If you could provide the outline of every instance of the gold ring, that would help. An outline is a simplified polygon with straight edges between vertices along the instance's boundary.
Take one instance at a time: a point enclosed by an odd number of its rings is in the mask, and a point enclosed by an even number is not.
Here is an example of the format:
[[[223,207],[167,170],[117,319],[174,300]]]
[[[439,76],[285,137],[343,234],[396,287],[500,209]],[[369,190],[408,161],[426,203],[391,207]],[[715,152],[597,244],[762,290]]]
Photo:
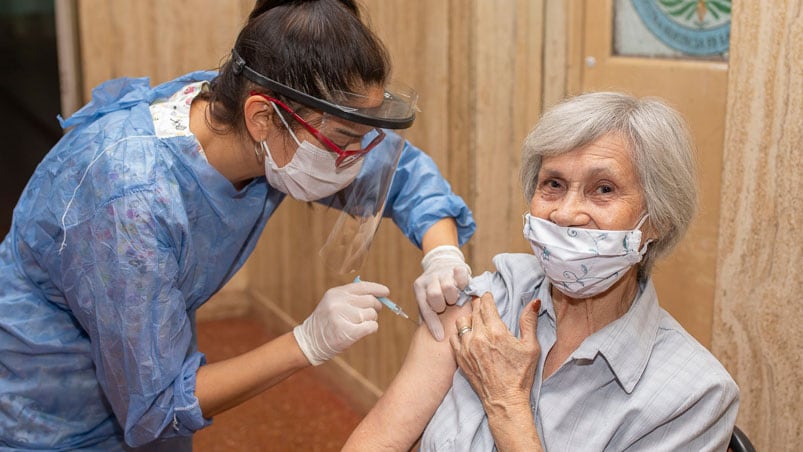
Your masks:
[[[467,325],[460,328],[459,329],[457,334],[458,336],[458,338],[462,338],[462,336],[468,332],[472,331],[472,330],[471,326],[467,326]]]

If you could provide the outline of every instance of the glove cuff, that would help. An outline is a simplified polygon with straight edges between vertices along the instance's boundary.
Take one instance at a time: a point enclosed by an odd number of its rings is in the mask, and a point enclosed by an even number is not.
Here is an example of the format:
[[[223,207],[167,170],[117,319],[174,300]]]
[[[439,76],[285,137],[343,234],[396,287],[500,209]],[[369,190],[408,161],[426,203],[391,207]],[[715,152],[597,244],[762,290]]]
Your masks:
[[[427,253],[422,259],[421,264],[425,272],[426,272],[433,263],[440,260],[449,260],[456,259],[464,263],[465,263],[465,258],[462,252],[457,246],[449,245],[442,245],[434,248]]]
[[[324,363],[327,359],[318,359],[314,350],[314,346],[310,342],[307,335],[304,330],[305,322],[294,327],[293,334],[302,352],[312,366],[317,366]]]

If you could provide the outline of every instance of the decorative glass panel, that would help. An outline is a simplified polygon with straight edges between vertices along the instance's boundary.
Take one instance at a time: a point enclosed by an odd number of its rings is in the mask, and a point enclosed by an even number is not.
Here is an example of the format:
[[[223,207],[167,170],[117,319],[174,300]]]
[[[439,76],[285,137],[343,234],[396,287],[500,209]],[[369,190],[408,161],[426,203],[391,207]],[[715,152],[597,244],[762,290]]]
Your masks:
[[[728,53],[731,15],[731,0],[615,0],[614,8],[614,55],[667,58],[700,58],[718,60],[726,60]]]

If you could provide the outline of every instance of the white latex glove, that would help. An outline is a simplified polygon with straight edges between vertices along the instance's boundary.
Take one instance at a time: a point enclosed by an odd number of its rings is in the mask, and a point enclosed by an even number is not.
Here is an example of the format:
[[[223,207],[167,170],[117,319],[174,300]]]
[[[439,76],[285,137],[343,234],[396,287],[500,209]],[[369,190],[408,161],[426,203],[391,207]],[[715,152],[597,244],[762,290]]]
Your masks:
[[[293,331],[294,336],[303,353],[312,365],[319,365],[345,350],[360,339],[378,330],[378,314],[381,304],[376,297],[389,295],[389,288],[380,284],[363,281],[332,288],[327,291],[312,314],[301,324],[296,326]]]
[[[436,247],[429,251],[422,260],[423,273],[414,281],[414,290],[421,316],[435,339],[441,341],[444,337],[443,327],[438,317],[438,313],[442,313],[448,305],[455,305],[460,293],[467,285],[471,276],[471,270],[465,261],[464,254],[455,246],[445,245]]]

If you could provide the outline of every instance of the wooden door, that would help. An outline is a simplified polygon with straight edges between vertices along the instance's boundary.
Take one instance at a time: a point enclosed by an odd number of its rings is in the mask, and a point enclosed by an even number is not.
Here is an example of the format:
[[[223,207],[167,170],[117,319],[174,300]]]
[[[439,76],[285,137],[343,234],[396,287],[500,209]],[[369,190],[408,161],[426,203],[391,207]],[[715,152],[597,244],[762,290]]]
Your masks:
[[[616,26],[625,26],[616,15],[637,3],[658,5],[666,2],[633,2],[629,0],[586,0],[583,9],[581,39],[583,64],[579,66],[579,91],[617,90],[640,96],[657,96],[663,98],[680,111],[689,123],[696,146],[700,192],[700,208],[697,217],[683,241],[668,258],[658,263],[653,276],[661,305],[704,345],[710,348],[715,288],[720,189],[727,89],[728,58],[691,56],[682,52],[669,56],[622,56],[616,53],[614,39]],[[694,20],[711,13],[709,20],[721,20],[726,12],[718,10],[711,12],[698,7],[706,3],[687,0],[671,11],[653,9],[652,14],[681,12],[681,20],[688,18]],[[661,28],[660,17],[647,18],[653,28]],[[715,37],[721,41],[728,38],[726,34]],[[723,10],[731,2],[722,0]],[[621,40],[622,30],[615,37]]]

